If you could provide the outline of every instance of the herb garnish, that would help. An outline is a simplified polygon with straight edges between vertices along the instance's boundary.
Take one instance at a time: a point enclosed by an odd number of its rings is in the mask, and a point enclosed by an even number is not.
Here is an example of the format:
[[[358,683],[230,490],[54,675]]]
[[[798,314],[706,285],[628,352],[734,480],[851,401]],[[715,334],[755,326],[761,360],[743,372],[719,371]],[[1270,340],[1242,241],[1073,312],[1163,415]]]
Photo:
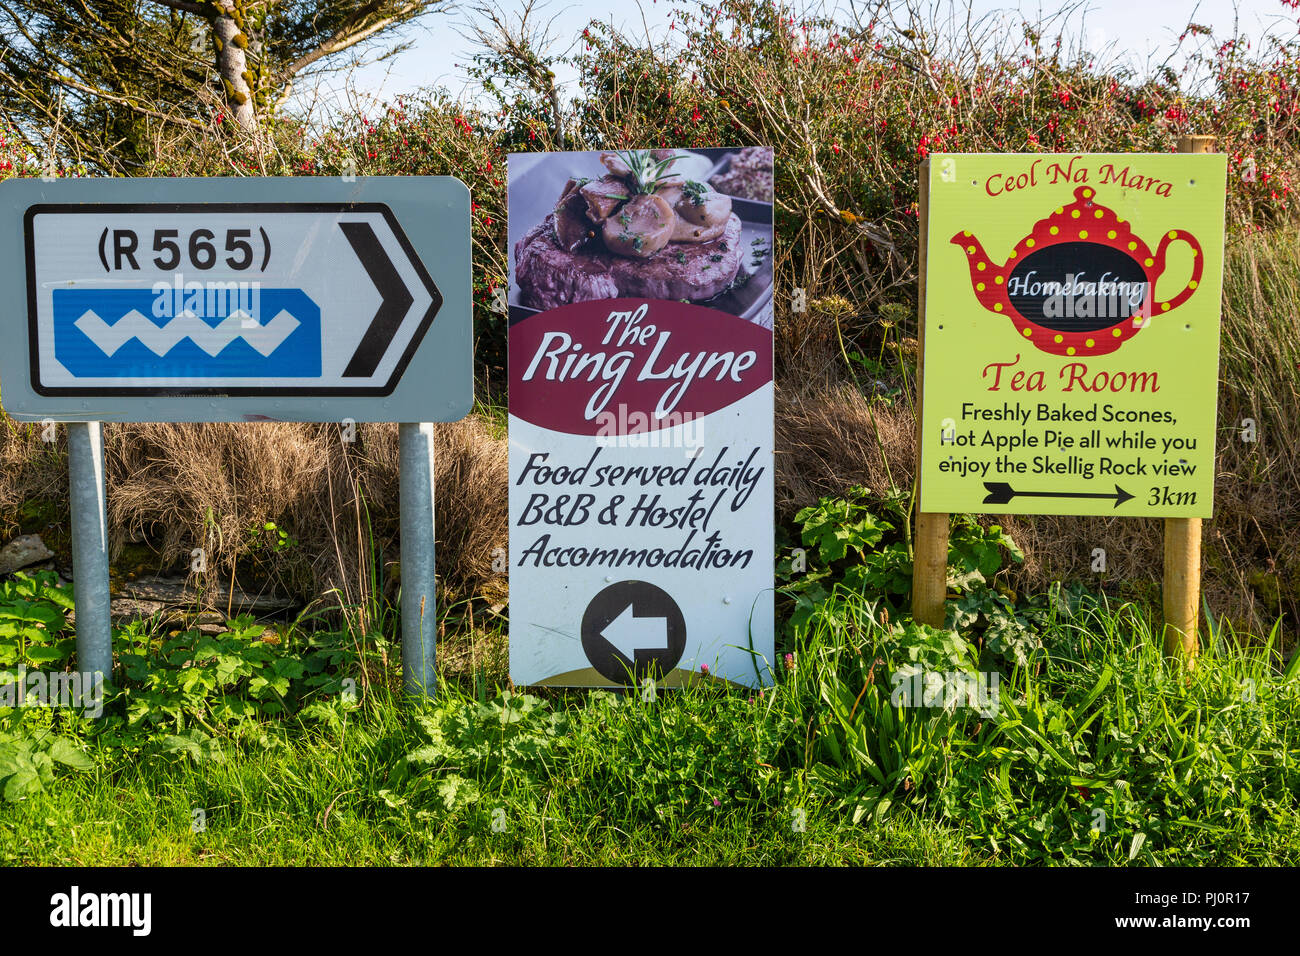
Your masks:
[[[653,194],[659,188],[662,179],[667,179],[669,167],[676,162],[678,157],[674,155],[661,160],[655,160],[650,150],[627,150],[616,153],[631,170],[630,183],[634,192],[640,194]]]

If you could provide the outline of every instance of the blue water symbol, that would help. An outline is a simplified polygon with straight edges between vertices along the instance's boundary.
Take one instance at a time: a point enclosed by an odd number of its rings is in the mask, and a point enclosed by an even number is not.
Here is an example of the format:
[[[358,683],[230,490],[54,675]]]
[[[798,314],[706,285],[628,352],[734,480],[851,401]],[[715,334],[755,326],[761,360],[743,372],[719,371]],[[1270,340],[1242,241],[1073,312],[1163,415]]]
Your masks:
[[[237,333],[216,355],[210,355],[188,337],[181,338],[160,356],[137,337],[131,337],[110,354],[77,326],[78,321],[91,312],[111,328],[134,312],[159,329],[155,343],[167,341],[166,332],[170,323],[195,319],[165,314],[175,311],[171,290],[159,293],[146,289],[53,289],[53,307],[55,358],[76,377],[167,378],[320,378],[322,367],[322,340],[320,308],[299,289],[258,289],[257,294],[197,295],[187,301],[193,316],[214,330],[232,313],[241,309],[264,326],[286,311],[299,324],[266,356]],[[155,337],[149,326],[142,326],[145,338]],[[253,323],[247,322],[248,334],[254,334]]]

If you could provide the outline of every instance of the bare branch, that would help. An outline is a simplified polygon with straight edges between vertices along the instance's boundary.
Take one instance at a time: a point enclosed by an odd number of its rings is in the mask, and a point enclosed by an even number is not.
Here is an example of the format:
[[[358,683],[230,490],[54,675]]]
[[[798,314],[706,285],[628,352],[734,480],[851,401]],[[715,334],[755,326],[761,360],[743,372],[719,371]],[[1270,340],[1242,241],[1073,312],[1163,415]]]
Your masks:
[[[189,0],[152,0],[150,1],[180,12],[190,13],[203,16],[209,12],[207,8],[200,4]]]
[[[343,51],[364,41],[375,34],[413,18],[430,6],[429,0],[411,0],[392,12],[376,19],[371,19],[384,6],[380,0],[373,0],[357,11],[349,23],[323,42],[315,49],[293,61],[283,71],[290,78],[321,59]]]
[[[526,0],[513,21],[496,0],[481,0],[471,9],[477,19],[469,23],[469,34],[461,34],[490,51],[524,77],[529,88],[546,99],[550,115],[551,133],[558,149],[565,149],[563,113],[559,90],[547,54],[554,41],[550,31],[559,13],[555,14],[543,24],[538,24],[536,17],[542,8],[533,0]]]

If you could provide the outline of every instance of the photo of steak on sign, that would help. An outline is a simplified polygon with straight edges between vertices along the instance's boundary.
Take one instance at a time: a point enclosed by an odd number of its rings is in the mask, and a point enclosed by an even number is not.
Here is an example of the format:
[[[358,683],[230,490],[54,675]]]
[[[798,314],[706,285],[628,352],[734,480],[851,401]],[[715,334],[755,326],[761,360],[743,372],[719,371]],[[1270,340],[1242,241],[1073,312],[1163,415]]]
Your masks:
[[[510,287],[509,291],[510,673],[516,684],[576,686],[680,685],[689,678],[719,678],[751,686],[768,685],[773,654],[773,551],[772,151],[763,147],[514,154],[509,157]]]

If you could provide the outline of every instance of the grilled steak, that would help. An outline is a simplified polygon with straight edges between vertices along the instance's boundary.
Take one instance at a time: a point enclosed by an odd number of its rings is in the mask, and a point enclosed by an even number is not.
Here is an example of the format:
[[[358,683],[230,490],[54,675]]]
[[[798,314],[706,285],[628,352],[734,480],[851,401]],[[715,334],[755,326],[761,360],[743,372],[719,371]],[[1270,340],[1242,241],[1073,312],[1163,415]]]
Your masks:
[[[515,245],[516,277],[521,293],[521,304],[542,311],[571,303],[620,297],[699,301],[709,300],[729,287],[738,273],[741,257],[739,242],[742,227],[738,216],[731,214],[719,238],[699,243],[672,242],[645,259],[624,258],[594,244],[571,252],[557,244],[554,215],[549,215]]]

